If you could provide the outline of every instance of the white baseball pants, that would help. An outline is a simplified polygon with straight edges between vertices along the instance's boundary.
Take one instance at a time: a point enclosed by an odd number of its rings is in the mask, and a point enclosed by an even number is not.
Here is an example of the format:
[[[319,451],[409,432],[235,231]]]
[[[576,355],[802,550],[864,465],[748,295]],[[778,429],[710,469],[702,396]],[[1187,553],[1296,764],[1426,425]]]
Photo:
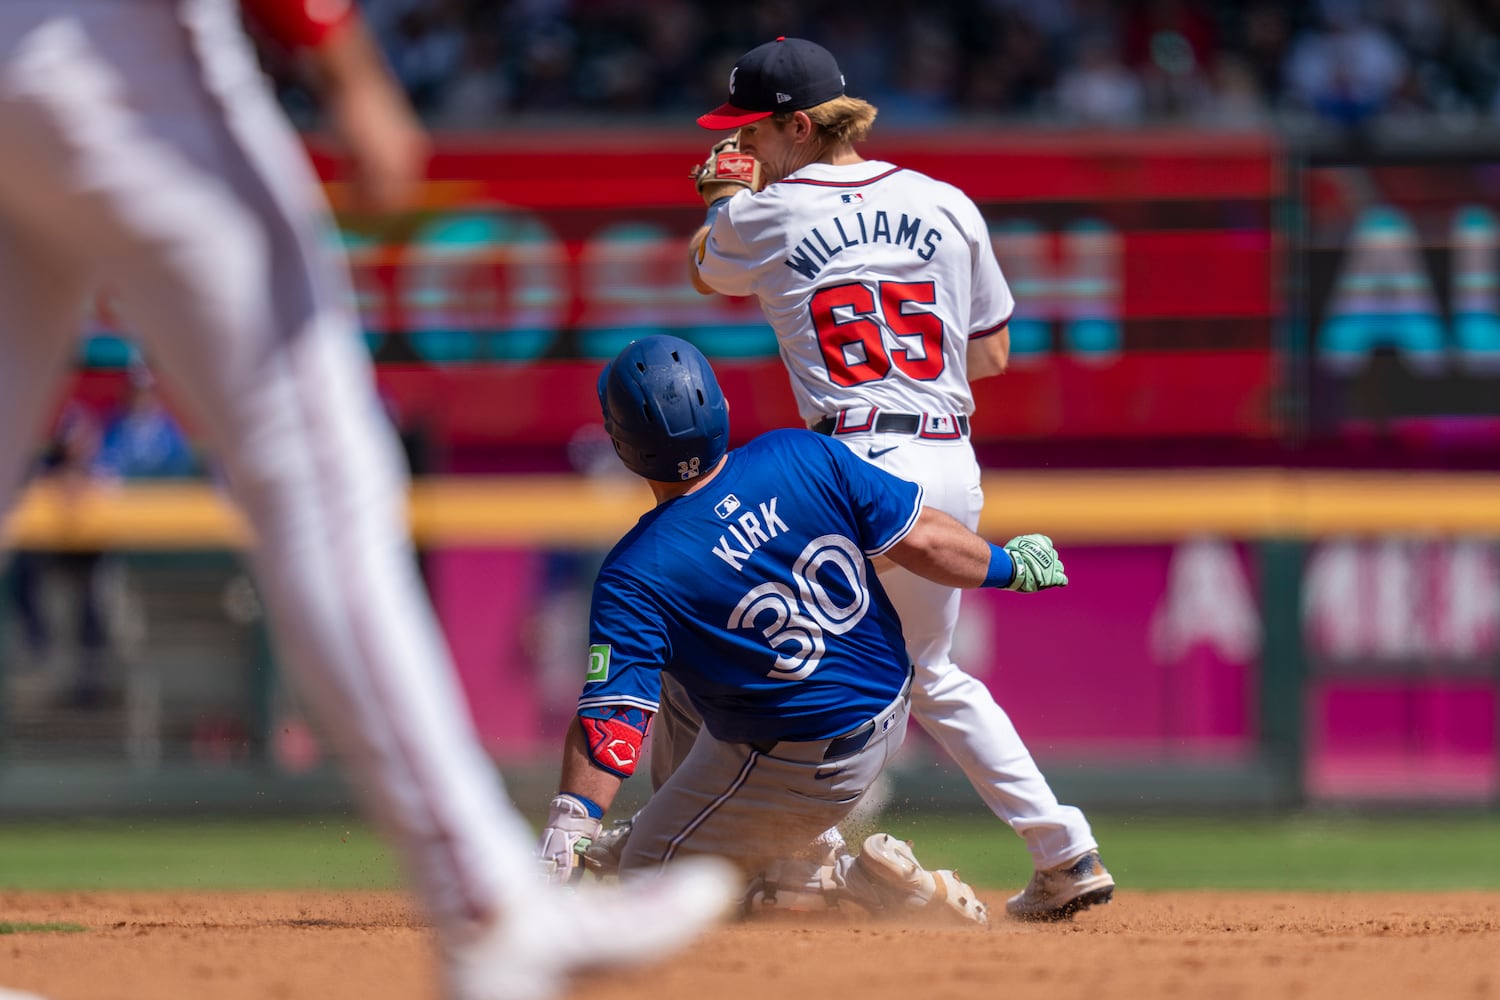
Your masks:
[[[880,572],[880,580],[898,611],[915,673],[912,716],[959,766],[989,808],[1023,837],[1037,869],[1051,868],[1098,846],[1087,820],[1077,807],[1060,804],[1010,719],[986,685],[951,661],[951,648],[961,604],[961,591],[929,581],[892,565]],[[936,442],[901,434],[867,432],[837,436],[864,460],[924,487],[924,504],[946,512],[974,531],[984,502],[979,467],[968,439]],[[1017,595],[1014,615],[1025,615],[1025,597]]]
[[[72,358],[86,292],[102,286],[117,293],[150,358],[194,427],[210,444],[255,535],[254,564],[282,655],[380,826],[393,838],[430,913],[441,926],[488,918],[533,890],[532,835],[504,798],[494,770],[479,748],[438,625],[414,567],[404,517],[406,474],[377,400],[329,218],[302,148],[265,86],[231,4],[218,0],[3,0],[0,5],[0,473],[7,507],[13,501],[60,379]]]

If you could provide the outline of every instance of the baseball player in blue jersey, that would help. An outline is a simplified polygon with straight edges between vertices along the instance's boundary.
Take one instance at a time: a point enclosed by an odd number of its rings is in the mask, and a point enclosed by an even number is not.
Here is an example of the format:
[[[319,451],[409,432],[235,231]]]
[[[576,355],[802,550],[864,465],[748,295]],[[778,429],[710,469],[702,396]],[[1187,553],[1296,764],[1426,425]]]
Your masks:
[[[752,877],[802,852],[817,835],[846,817],[897,750],[906,732],[912,676],[899,619],[869,560],[883,556],[925,577],[962,587],[993,586],[1030,591],[1067,584],[1061,561],[1044,535],[1021,536],[1002,547],[988,543],[948,515],[922,504],[923,489],[863,461],[841,443],[803,429],[774,431],[728,452],[728,408],[706,359],[685,340],[657,335],[631,343],[603,372],[598,391],[607,429],[625,465],[649,481],[658,504],[613,548],[599,572],[593,596],[588,674],[565,744],[560,794],[553,801],[540,853],[559,880],[573,873],[624,779],[631,776],[666,683],[678,685],[703,723],[691,748],[637,816],[619,855],[621,874],[653,870],[689,854],[721,855]],[[878,833],[867,840],[862,854],[805,869],[805,886],[868,909],[946,904],[961,916],[983,924],[984,908],[952,872],[923,870],[907,844]]]

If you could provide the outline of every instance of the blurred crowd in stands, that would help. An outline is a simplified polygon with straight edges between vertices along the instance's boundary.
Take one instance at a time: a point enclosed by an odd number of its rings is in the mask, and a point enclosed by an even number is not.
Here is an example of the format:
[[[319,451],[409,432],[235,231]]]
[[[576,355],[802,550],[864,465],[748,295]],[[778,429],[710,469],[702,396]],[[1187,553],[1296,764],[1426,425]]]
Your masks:
[[[782,34],[811,38],[829,47],[842,63],[851,93],[875,102],[885,120],[909,124],[965,117],[1006,118],[1043,125],[1129,126],[1152,121],[1232,126],[1285,118],[1359,126],[1374,119],[1411,113],[1467,124],[1500,115],[1500,0],[783,0],[734,3],[674,0],[360,0],[391,62],[423,117],[437,127],[484,127],[520,117],[532,123],[561,116],[617,115],[689,118],[722,101],[732,60],[748,48]]]

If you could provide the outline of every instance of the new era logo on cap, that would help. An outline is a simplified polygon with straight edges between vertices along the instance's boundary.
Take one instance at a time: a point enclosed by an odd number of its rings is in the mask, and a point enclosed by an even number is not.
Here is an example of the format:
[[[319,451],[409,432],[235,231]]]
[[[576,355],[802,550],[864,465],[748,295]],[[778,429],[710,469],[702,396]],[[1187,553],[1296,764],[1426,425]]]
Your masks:
[[[729,80],[730,101],[697,119],[700,126],[711,129],[732,129],[768,117],[773,113],[802,110],[816,106],[844,94],[845,83],[834,57],[823,47],[807,40],[782,37],[751,50],[740,58],[731,72]]]

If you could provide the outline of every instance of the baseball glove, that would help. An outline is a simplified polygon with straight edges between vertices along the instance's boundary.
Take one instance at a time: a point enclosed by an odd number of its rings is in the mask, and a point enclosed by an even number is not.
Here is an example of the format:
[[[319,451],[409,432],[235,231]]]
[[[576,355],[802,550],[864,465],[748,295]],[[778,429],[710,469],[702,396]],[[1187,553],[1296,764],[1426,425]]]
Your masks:
[[[713,146],[704,162],[695,166],[691,172],[698,194],[708,203],[726,195],[735,193],[734,187],[744,187],[754,192],[760,190],[761,184],[760,164],[754,157],[739,151],[736,137],[730,136],[719,141]]]

